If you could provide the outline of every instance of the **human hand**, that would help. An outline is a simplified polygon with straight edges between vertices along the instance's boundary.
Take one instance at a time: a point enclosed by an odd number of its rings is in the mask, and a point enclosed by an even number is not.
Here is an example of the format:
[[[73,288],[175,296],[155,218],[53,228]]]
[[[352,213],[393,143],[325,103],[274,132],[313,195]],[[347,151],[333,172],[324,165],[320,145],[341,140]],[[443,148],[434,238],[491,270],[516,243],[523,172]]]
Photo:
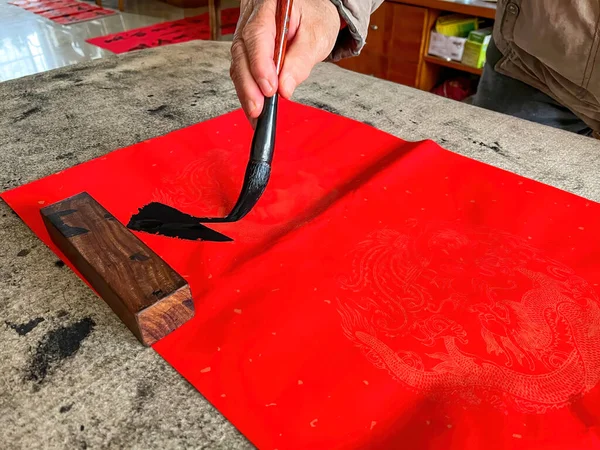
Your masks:
[[[334,47],[340,27],[340,19],[337,9],[330,0],[294,0],[289,24],[287,49],[281,73],[277,75],[274,60],[274,53],[276,30],[276,18],[277,0],[242,0],[240,17],[235,34],[231,50],[232,58],[230,73],[243,109],[253,126],[262,110],[265,96],[270,97],[278,92],[282,96],[289,99],[298,85],[306,79],[315,65],[328,57]]]

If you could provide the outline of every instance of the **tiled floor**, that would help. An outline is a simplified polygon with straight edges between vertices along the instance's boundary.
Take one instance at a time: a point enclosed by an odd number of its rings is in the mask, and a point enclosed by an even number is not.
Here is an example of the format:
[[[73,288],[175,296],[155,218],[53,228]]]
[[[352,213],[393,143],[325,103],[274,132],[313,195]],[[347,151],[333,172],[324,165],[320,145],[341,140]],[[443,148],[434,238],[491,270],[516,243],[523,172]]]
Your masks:
[[[125,12],[101,19],[71,25],[63,26],[37,15],[15,6],[6,4],[10,0],[0,0],[0,82],[69,65],[84,61],[101,58],[111,53],[89,44],[84,40],[94,37],[141,27],[170,20],[175,20],[205,12],[208,8],[184,9],[172,6],[157,0],[125,0]],[[117,0],[103,0],[103,7],[117,9]]]

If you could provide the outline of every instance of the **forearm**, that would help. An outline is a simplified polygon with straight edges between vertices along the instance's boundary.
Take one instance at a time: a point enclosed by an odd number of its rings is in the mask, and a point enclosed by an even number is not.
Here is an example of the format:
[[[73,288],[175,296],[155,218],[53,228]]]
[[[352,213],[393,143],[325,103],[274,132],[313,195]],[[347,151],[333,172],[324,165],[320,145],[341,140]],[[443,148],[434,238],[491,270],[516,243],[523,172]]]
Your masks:
[[[336,61],[346,57],[358,55],[365,44],[369,26],[370,16],[383,2],[383,0],[331,0],[333,4],[337,7],[341,19],[346,24],[340,31],[334,48],[330,56],[331,60]]]

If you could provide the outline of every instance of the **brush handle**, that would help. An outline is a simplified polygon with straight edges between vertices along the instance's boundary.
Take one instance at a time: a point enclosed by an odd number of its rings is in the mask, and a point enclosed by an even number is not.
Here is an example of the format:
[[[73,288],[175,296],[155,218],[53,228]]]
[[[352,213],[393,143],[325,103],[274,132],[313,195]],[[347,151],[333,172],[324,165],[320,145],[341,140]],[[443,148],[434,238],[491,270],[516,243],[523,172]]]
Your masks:
[[[250,158],[251,162],[264,162],[270,164],[273,158],[275,143],[276,122],[278,105],[278,93],[270,97],[265,97],[264,102],[263,110],[258,118],[253,137],[251,147],[251,154]]]
[[[279,75],[284,61],[287,44],[287,38],[289,27],[289,22],[292,10],[293,0],[277,0],[276,21],[276,35],[274,56],[274,60],[277,74]]]
[[[265,97],[263,109],[257,121],[251,147],[251,162],[263,162],[270,164],[273,157],[275,142],[275,133],[278,103],[278,95],[277,93],[271,97]],[[287,40],[289,21],[292,9],[293,0],[278,0],[276,14],[276,36],[274,56],[274,61],[276,66],[277,74],[279,74],[284,61],[287,44]]]

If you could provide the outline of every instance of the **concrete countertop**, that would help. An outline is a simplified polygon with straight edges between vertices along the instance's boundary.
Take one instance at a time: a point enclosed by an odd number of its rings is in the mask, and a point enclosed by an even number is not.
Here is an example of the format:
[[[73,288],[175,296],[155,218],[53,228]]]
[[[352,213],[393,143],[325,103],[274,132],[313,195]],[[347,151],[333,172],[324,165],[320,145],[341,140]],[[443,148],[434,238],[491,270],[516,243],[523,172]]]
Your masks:
[[[5,448],[225,448],[234,450],[252,446],[192,387],[152,350],[143,348],[116,316],[28,230],[3,202],[0,206],[0,390],[0,427]],[[9,189],[118,149],[228,112],[239,106],[229,75],[229,44],[198,41],[122,55],[0,84],[0,189]],[[448,149],[597,201],[600,199],[600,142],[461,104],[406,87],[345,71],[331,64],[321,64],[298,91],[295,100],[371,124],[406,140],[432,139]]]

